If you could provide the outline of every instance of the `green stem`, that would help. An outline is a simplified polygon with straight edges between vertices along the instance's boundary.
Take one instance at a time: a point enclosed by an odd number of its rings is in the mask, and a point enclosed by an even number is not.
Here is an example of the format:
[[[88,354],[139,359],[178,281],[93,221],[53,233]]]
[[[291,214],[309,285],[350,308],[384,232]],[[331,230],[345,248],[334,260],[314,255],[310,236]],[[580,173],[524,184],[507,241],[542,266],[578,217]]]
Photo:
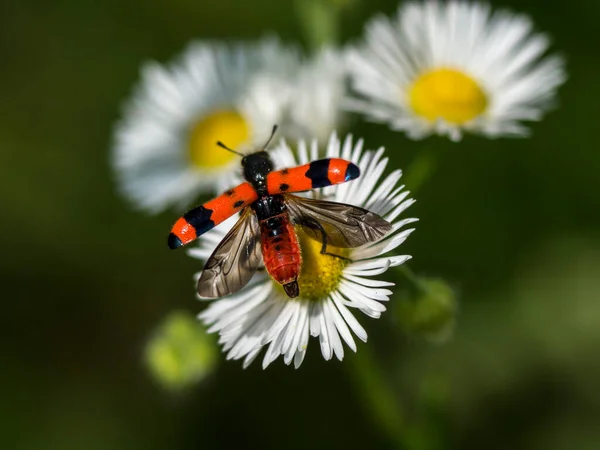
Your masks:
[[[415,274],[409,266],[406,263],[396,267],[396,268],[416,289],[423,293],[429,293],[429,287],[423,282],[419,276]]]
[[[435,153],[429,149],[424,149],[417,154],[406,171],[404,182],[413,195],[417,191],[427,182],[434,172],[437,165],[437,157]]]
[[[443,448],[438,441],[427,417],[409,421],[397,396],[374,356],[368,347],[364,346],[349,361],[355,383],[362,394],[366,407],[378,425],[394,444],[396,448],[404,450],[431,450]],[[430,285],[412,271],[406,263],[395,268],[412,286],[414,290],[426,295],[432,295]]]
[[[333,1],[319,0],[296,0],[295,5],[306,40],[311,50],[315,51],[327,44],[336,45],[339,40],[339,21],[340,9]]]
[[[374,420],[394,443],[397,448],[402,449],[408,448],[406,437],[407,426],[405,420],[405,416],[400,405],[396,400],[393,391],[367,346],[363,346],[353,358],[349,358],[355,383],[363,394],[364,400]]]

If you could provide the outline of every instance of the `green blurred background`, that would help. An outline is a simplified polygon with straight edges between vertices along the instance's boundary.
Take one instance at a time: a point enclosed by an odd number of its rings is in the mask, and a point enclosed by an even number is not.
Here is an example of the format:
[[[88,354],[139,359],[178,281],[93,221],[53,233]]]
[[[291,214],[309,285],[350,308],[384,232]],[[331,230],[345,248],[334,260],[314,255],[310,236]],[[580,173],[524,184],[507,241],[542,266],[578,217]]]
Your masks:
[[[370,147],[387,146],[394,167],[407,167],[420,150],[431,151],[437,159],[437,170],[416,195],[418,202],[408,212],[421,220],[403,249],[414,256],[410,266],[420,275],[444,278],[459,295],[460,305],[454,338],[441,345],[399,331],[399,311],[393,304],[380,321],[360,317],[371,338],[343,362],[324,362],[313,340],[304,365],[297,372],[279,360],[264,372],[257,362],[244,372],[239,362],[220,361],[214,373],[203,383],[177,395],[166,392],[149,375],[143,363],[143,348],[155,326],[174,308],[197,313],[204,306],[195,300],[191,275],[200,269],[197,261],[166,249],[165,238],[176,212],[150,217],[131,210],[117,194],[108,159],[112,128],[144,60],[168,61],[193,38],[255,39],[271,31],[289,43],[303,38],[293,2],[269,0],[170,1],[60,0],[49,2],[3,0],[0,4],[0,157],[2,221],[2,324],[0,386],[0,448],[21,450],[225,448],[234,445],[253,448],[390,448],[396,443],[373,406],[374,400],[355,370],[370,355],[388,392],[387,401],[402,408],[401,429],[415,430],[414,448],[493,449],[599,449],[600,443],[600,158],[597,135],[600,112],[600,65],[597,32],[600,3],[590,0],[514,0],[493,3],[531,14],[539,29],[552,34],[555,49],[568,59],[569,82],[560,90],[560,108],[534,126],[532,139],[490,141],[469,136],[458,145],[436,137],[416,144],[382,126],[355,121],[350,130]],[[393,13],[396,1],[360,1],[343,16],[343,41],[360,36],[364,21],[378,11]]]

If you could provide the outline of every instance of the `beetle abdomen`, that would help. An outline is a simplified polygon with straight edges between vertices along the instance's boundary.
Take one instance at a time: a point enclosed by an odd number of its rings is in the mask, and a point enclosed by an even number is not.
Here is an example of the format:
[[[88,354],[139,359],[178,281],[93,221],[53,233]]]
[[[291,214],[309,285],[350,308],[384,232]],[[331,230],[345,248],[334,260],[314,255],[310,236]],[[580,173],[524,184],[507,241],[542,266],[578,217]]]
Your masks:
[[[298,296],[297,279],[300,273],[301,263],[301,254],[297,236],[294,227],[290,222],[287,213],[283,213],[261,221],[260,222],[262,250],[265,267],[270,276],[276,281],[284,286],[286,293],[291,297]]]

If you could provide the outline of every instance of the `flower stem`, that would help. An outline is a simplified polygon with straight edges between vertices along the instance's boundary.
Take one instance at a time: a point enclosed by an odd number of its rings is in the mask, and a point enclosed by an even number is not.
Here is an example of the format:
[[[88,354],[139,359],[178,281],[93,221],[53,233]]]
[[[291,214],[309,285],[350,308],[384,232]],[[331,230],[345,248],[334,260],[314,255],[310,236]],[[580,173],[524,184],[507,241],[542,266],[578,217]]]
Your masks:
[[[424,283],[422,279],[412,271],[412,270],[406,263],[398,266],[396,268],[413,286],[415,288],[422,293],[429,293],[429,288],[426,283]]]
[[[429,179],[435,171],[437,164],[437,158],[434,152],[430,149],[426,148],[418,153],[413,160],[406,171],[406,174],[404,179],[407,187],[411,192],[413,194],[421,188]]]
[[[375,421],[400,450],[408,448],[405,430],[406,426],[404,414],[400,405],[396,400],[393,391],[367,346],[363,346],[354,357],[350,359],[354,381],[362,393],[365,404]]]
[[[406,450],[439,450],[445,447],[438,438],[434,425],[427,415],[409,420],[395,391],[368,347],[364,346],[349,361],[354,381],[363,398],[366,407],[373,419],[394,445],[395,448]],[[412,271],[408,265],[402,264],[396,268],[412,286],[412,289],[427,298],[438,293],[431,288],[431,281],[420,277]],[[423,313],[422,308],[418,308],[416,317],[422,319],[422,317],[436,319],[439,315],[428,314],[419,316],[419,312]]]
[[[324,0],[296,0],[295,4],[298,16],[307,42],[312,51],[316,51],[325,44],[336,45],[339,40],[339,21],[340,9],[335,2]]]

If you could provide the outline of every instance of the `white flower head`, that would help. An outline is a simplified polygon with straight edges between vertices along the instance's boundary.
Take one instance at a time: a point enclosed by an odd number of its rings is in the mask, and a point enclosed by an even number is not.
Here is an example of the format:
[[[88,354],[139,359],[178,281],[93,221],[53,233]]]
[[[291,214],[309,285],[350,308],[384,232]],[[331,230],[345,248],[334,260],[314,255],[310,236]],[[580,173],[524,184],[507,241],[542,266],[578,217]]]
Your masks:
[[[293,362],[298,368],[305,357],[310,336],[319,337],[322,356],[328,361],[334,354],[340,361],[344,355],[343,342],[355,352],[356,346],[353,334],[363,341],[367,340],[367,333],[350,310],[357,310],[372,318],[379,318],[392,291],[388,289],[393,283],[373,278],[386,272],[388,268],[402,264],[409,259],[409,255],[397,255],[395,251],[413,230],[402,227],[417,220],[411,218],[399,220],[399,215],[414,202],[398,183],[401,177],[401,170],[394,170],[388,176],[383,175],[388,163],[383,147],[376,151],[363,151],[362,140],[353,143],[350,135],[341,143],[333,133],[324,153],[320,151],[315,139],[308,149],[304,141],[299,141],[297,158],[284,141],[271,152],[277,168],[292,167],[325,157],[337,157],[352,161],[360,167],[362,175],[358,179],[348,183],[307,192],[306,197],[319,198],[359,206],[378,214],[392,224],[392,230],[381,240],[353,249],[337,249],[345,259],[320,253],[321,244],[307,237],[298,229],[303,261],[299,279],[300,295],[292,300],[284,293],[283,289],[263,272],[256,274],[248,286],[230,296],[213,301],[199,317],[209,328],[209,332],[218,332],[228,359],[243,359],[245,368],[258,356],[263,347],[267,348],[263,360],[263,369],[281,355],[287,365]],[[201,237],[199,248],[190,250],[191,255],[205,262],[238,218],[233,217]]]
[[[419,3],[413,2],[403,3],[399,8],[396,18],[376,17],[367,24],[364,44],[349,51],[349,67],[352,87],[358,98],[348,99],[348,107],[367,116],[372,121],[388,123],[391,129],[405,131],[410,138],[419,139],[432,134],[448,135],[452,140],[459,140],[465,130],[491,137],[528,135],[528,128],[521,122],[539,120],[553,102],[557,89],[566,79],[563,59],[556,56],[545,56],[550,42],[546,35],[534,32],[533,24],[527,16],[502,10],[493,13],[489,5],[462,1],[447,1],[427,0]]]
[[[142,79],[125,106],[123,117],[116,129],[113,147],[113,160],[121,190],[139,207],[156,213],[170,206],[184,207],[200,193],[219,191],[230,186],[232,175],[239,169],[239,157],[215,145],[219,140],[241,152],[246,152],[265,142],[273,126],[282,120],[289,98],[289,81],[297,71],[299,56],[295,49],[282,46],[276,39],[264,39],[258,42],[229,44],[206,41],[192,42],[178,59],[166,66],[155,63],[146,64],[142,70]]]

